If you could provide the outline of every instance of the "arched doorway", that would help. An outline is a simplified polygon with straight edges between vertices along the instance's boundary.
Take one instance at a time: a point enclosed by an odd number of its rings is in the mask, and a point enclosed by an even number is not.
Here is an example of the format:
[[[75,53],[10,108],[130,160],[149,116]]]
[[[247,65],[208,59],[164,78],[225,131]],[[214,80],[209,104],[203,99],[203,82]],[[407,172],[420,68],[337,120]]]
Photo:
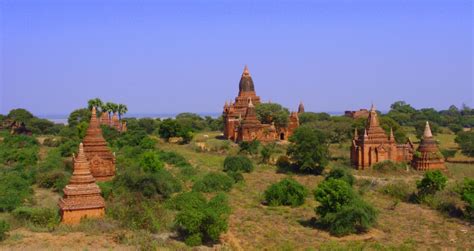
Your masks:
[[[282,133],[280,135],[280,140],[285,140],[285,135],[286,134]]]

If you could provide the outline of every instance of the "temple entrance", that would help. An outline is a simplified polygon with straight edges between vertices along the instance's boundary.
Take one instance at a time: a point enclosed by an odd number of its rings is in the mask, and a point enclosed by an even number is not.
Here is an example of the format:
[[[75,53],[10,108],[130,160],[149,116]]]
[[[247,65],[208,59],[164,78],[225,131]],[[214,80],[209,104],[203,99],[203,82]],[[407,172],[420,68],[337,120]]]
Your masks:
[[[280,135],[280,140],[285,140],[285,135],[286,134],[282,133]]]

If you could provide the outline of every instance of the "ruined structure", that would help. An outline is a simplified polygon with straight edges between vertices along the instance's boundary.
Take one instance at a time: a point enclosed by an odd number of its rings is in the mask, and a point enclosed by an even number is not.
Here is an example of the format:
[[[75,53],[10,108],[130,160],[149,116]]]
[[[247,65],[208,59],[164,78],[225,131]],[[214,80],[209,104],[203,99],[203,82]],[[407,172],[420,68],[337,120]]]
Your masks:
[[[227,139],[238,142],[243,141],[250,141],[254,140],[265,141],[286,140],[291,136],[293,132],[299,125],[298,113],[291,113],[289,120],[288,126],[284,127],[277,127],[273,124],[262,124],[257,118],[255,106],[261,103],[260,97],[256,95],[254,84],[247,66],[245,66],[239,84],[239,91],[238,95],[235,99],[235,102],[225,103],[223,112],[224,122],[224,137]]]
[[[427,120],[424,132],[423,137],[418,148],[413,157],[412,165],[414,169],[419,170],[425,170],[444,169],[446,168],[442,154],[439,152],[437,144],[432,134],[429,124]]]
[[[396,162],[409,162],[412,160],[413,152],[413,144],[409,141],[405,144],[396,144],[392,129],[388,138],[385,132],[380,126],[377,114],[373,104],[368,117],[368,119],[364,134],[359,136],[356,129],[351,147],[351,163],[358,169],[365,169],[378,162],[389,160]]]
[[[76,158],[73,158],[74,164],[74,168],[73,173],[68,185],[63,189],[64,195],[59,201],[58,205],[60,209],[61,219],[62,223],[71,224],[78,224],[82,218],[100,218],[104,216],[105,202],[101,195],[101,190],[95,182],[95,180],[90,171],[89,164],[84,153],[83,143],[81,143],[79,147],[79,152]]]
[[[93,107],[90,121],[88,129],[85,137],[83,141],[84,145],[84,150],[87,160],[89,161],[91,172],[95,179],[99,181],[104,181],[109,180],[113,178],[115,174],[115,157],[112,153],[108,147],[106,142],[102,135],[102,131],[100,127],[96,112],[96,108]]]
[[[345,116],[355,119],[362,118],[368,118],[369,114],[369,111],[366,109],[361,109],[358,111],[345,111]]]
[[[25,123],[23,122],[13,122],[10,127],[10,134],[15,135],[32,135],[32,134],[31,130],[27,129]]]

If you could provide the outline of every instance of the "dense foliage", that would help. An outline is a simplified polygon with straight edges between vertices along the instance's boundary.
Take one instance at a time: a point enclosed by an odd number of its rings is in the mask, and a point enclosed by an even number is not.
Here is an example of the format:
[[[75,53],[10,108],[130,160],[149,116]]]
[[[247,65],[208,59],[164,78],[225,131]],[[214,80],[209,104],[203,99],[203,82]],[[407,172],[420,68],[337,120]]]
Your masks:
[[[268,205],[272,206],[276,206],[285,205],[295,207],[304,204],[306,196],[307,196],[308,192],[306,188],[295,180],[289,178],[285,178],[279,182],[271,185],[268,187],[264,194],[265,200]]]
[[[434,171],[427,171],[424,176],[422,180],[418,181],[417,182],[418,195],[421,199],[422,198],[428,195],[433,195],[438,191],[442,191],[445,187],[447,182],[447,178],[438,170]]]
[[[468,155],[466,156],[474,157],[474,131],[472,130],[468,132],[459,132],[458,135],[455,140],[459,145],[463,154]]]
[[[224,161],[224,166],[223,171],[226,172],[244,172],[248,173],[254,170],[254,166],[251,160],[244,156],[238,155],[236,156],[228,156]]]
[[[297,171],[320,174],[329,162],[329,151],[326,136],[321,131],[308,127],[303,126],[298,128],[290,138],[291,143],[288,147],[287,154],[295,164]]]
[[[352,186],[353,185],[355,181],[355,177],[354,177],[349,169],[344,167],[334,167],[334,169],[333,167],[327,176],[326,176],[325,180],[334,179],[338,179],[342,180],[346,182],[350,185]]]
[[[346,235],[352,233],[357,233],[367,231],[376,221],[377,213],[373,207],[362,200],[347,182],[340,179],[332,179],[332,178],[322,182],[317,188],[314,193],[315,198],[320,204],[315,211],[320,216],[319,221],[322,226],[328,229],[331,234],[338,236]]]
[[[230,191],[235,181],[233,178],[228,175],[224,173],[216,172],[210,172],[200,179],[201,180],[196,181],[192,188],[194,192],[195,191],[200,192],[204,192],[208,193],[209,192],[226,191],[226,192]]]
[[[180,210],[175,219],[175,223],[180,233],[184,238],[187,245],[196,246],[205,243],[210,243],[218,241],[221,233],[227,231],[228,227],[228,217],[230,213],[230,209],[227,198],[224,194],[218,194],[208,202],[204,200],[202,196],[197,193],[194,193],[186,196],[186,198],[193,203],[180,203]]]
[[[255,109],[256,111],[257,117],[260,121],[261,122],[265,124],[270,124],[274,123],[276,127],[286,127],[288,124],[289,120],[289,116],[290,114],[288,109],[276,103],[261,103],[257,105],[256,105]]]

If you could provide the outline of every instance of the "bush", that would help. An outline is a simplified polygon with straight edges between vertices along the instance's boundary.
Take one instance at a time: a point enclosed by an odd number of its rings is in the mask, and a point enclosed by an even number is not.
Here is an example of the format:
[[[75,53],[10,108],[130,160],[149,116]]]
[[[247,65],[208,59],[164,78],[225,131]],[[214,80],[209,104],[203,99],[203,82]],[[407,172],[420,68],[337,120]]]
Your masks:
[[[40,188],[54,188],[54,191],[58,192],[62,190],[67,184],[69,179],[69,173],[67,173],[61,170],[51,170],[53,171],[42,172],[37,175],[36,180],[36,182]]]
[[[29,181],[25,178],[21,176],[21,173],[15,172],[9,172],[4,174],[0,174],[0,211],[9,211],[13,210],[22,204],[32,193]]]
[[[203,243],[218,241],[221,233],[227,231],[228,227],[228,217],[230,213],[230,209],[227,198],[224,194],[219,194],[207,202],[198,201],[195,207],[185,207],[178,213],[175,219],[175,223],[179,232],[184,238],[186,244],[190,246],[195,246],[200,245]]]
[[[240,142],[239,145],[240,149],[239,152],[249,154],[251,155],[258,154],[258,150],[260,145],[260,143],[258,140],[254,140],[249,142],[244,141]]]
[[[189,208],[199,208],[204,204],[207,202],[205,197],[204,197],[202,193],[198,192],[194,192],[192,191],[190,192],[182,193],[171,199],[168,204],[168,207],[172,209],[180,211]]]
[[[173,165],[179,167],[186,167],[191,166],[187,160],[181,155],[175,152],[171,152],[160,152],[160,159],[168,164]]]
[[[334,167],[326,177],[325,179],[327,180],[332,179],[338,179],[342,180],[346,182],[350,185],[352,186],[353,185],[355,181],[355,177],[354,177],[349,169],[342,167]]]
[[[30,224],[35,227],[47,228],[50,229],[59,224],[60,218],[57,209],[43,208],[19,207],[12,212],[13,216],[18,220],[22,221],[26,224]]]
[[[434,171],[427,171],[424,176],[422,180],[418,181],[417,182],[418,195],[421,199],[422,198],[427,195],[432,195],[439,191],[443,190],[446,185],[447,181],[447,178],[438,170]]]
[[[461,149],[461,152],[466,155],[472,157],[474,157],[474,131],[472,130],[468,132],[464,132],[462,131],[458,133],[456,139],[455,138],[456,143],[458,143]]]
[[[227,175],[233,179],[235,183],[236,183],[240,182],[244,180],[244,178],[241,172],[236,172],[230,171],[232,172],[227,172]]]
[[[268,144],[263,146],[260,152],[262,158],[262,162],[265,163],[269,163],[270,160],[272,155],[277,152],[276,148],[276,144],[274,143],[270,144]]]
[[[126,187],[128,189],[133,192],[137,192],[149,198],[153,197],[158,195],[164,198],[168,198],[174,193],[181,191],[182,187],[180,182],[170,173],[164,169],[159,169],[153,173],[147,173],[131,169],[127,169],[124,173],[120,174],[115,178],[114,182],[114,188]]]
[[[195,183],[192,188],[193,191],[201,192],[205,192],[230,191],[234,183],[234,182],[233,178],[232,178],[227,175],[223,173],[213,172],[206,174],[201,180],[200,180]]]
[[[164,165],[160,158],[159,154],[155,152],[151,151],[146,151],[148,152],[145,152],[141,155],[139,160],[140,166],[145,172],[151,172],[153,173],[160,169],[164,168]]]
[[[5,240],[7,236],[7,232],[8,232],[10,228],[9,224],[5,221],[4,220],[0,220],[0,241],[1,241]]]
[[[374,208],[365,202],[357,195],[349,184],[343,180],[331,178],[322,182],[314,192],[315,199],[321,204],[315,210],[320,217],[319,221],[323,227],[327,228],[331,234],[338,236],[346,235],[352,233],[359,233],[367,230],[376,222],[377,214]]]
[[[365,232],[376,222],[377,214],[375,209],[370,205],[359,199],[355,199],[352,203],[344,205],[341,209],[335,212],[331,212],[326,214],[325,216],[321,218],[321,223],[328,228],[329,232],[333,235],[338,236],[342,236],[353,233],[358,233]]]
[[[250,159],[244,156],[227,156],[224,162],[224,172],[243,172],[250,173],[254,168],[253,164]]]
[[[295,180],[288,178],[286,178],[277,183],[273,184],[269,187],[267,189],[264,194],[266,202],[271,206],[276,206],[285,205],[295,207],[304,204],[306,196],[307,196],[308,192],[306,188]]]
[[[96,182],[97,184],[100,188],[102,197],[107,200],[112,193],[113,191],[113,182],[109,181],[106,181],[102,182]]]
[[[474,219],[474,179],[470,178],[466,178],[459,192],[460,195],[462,200],[467,203],[466,209],[467,215],[469,218]]]
[[[405,170],[406,166],[404,163],[398,163],[388,160],[384,160],[386,161],[379,162],[372,165],[372,169],[376,171],[384,173],[384,172],[388,172],[401,170]]]

